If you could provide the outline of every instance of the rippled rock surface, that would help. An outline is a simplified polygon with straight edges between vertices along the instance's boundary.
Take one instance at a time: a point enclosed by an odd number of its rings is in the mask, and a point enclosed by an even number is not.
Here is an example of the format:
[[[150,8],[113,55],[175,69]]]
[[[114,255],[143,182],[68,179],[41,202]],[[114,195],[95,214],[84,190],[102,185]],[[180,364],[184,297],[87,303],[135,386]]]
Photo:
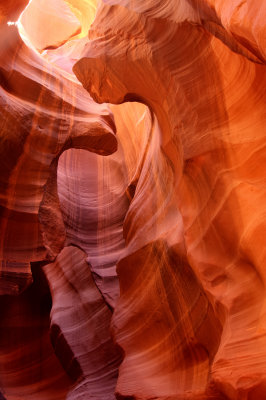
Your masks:
[[[1,152],[0,199],[0,309],[0,391],[7,400],[29,399],[106,400],[264,400],[266,396],[266,315],[265,307],[266,167],[265,131],[266,119],[265,63],[266,45],[266,2],[261,0],[246,1],[194,0],[59,0],[51,1],[34,0],[15,2],[9,1],[0,6],[1,37],[0,42],[0,148]],[[11,23],[19,19],[17,26]]]

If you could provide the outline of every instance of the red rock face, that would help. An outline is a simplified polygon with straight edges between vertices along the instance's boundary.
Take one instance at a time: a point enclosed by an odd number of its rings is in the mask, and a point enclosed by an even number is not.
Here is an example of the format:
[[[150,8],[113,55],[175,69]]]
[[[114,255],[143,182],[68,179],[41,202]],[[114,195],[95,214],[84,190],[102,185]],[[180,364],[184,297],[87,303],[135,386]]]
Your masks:
[[[2,31],[0,47],[1,177],[1,269],[0,292],[1,321],[0,386],[5,399],[77,399],[262,400],[266,399],[265,238],[266,171],[265,146],[265,47],[266,6],[262,1],[181,0],[177,1],[106,0],[96,1],[79,0],[46,2],[33,0],[20,18],[19,27],[24,43],[16,27],[6,23],[17,19],[27,2],[16,8],[12,2],[0,8]]]

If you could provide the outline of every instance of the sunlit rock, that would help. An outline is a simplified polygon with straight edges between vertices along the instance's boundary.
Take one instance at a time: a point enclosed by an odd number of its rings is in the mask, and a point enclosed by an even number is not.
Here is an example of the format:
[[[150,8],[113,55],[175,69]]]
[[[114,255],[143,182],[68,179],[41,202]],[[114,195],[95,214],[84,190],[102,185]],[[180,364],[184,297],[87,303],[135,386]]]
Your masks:
[[[1,310],[0,391],[7,400],[79,399],[108,400],[264,400],[266,396],[266,328],[265,295],[266,180],[265,133],[266,114],[265,37],[266,3],[262,1],[178,0],[57,0],[48,2],[33,0],[26,9],[27,2],[8,2],[0,6],[1,39],[0,44],[1,184],[0,249],[0,304]]]

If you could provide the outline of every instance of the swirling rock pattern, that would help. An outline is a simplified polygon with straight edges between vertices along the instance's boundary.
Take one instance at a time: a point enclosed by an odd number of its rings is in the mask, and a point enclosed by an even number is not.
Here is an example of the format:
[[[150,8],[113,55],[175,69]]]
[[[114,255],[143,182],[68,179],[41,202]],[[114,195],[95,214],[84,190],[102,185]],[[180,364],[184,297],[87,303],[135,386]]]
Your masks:
[[[60,155],[66,150],[72,148],[84,149],[104,155],[114,152],[117,146],[113,116],[108,107],[95,104],[90,97],[73,76],[66,73],[39,56],[32,48],[27,47],[20,37],[17,26],[6,24],[19,16],[12,8],[16,4],[10,3],[10,14],[3,16],[0,50],[1,56],[1,86],[0,90],[1,136],[1,215],[0,219],[1,231],[0,243],[1,263],[1,300],[1,349],[0,353],[1,391],[8,400],[25,399],[65,399],[73,389],[71,385],[79,378],[69,372],[63,358],[64,346],[59,353],[52,348],[50,337],[55,329],[49,323],[50,304],[49,297],[39,298],[39,294],[47,285],[41,277],[42,266],[54,260],[64,246],[66,237],[64,223],[60,208],[57,187],[57,166]],[[111,343],[111,334],[104,328],[109,325],[108,318],[104,314],[105,324],[92,331],[97,336],[101,330]],[[98,351],[105,353],[105,341],[98,343]],[[114,389],[110,390],[109,398],[113,397]],[[113,373],[118,374],[116,365]],[[33,274],[35,268],[40,272]],[[46,303],[43,310],[42,301]]]
[[[266,233],[265,220],[265,68],[263,62],[265,39],[262,33],[265,28],[261,19],[265,12],[265,5],[248,2],[173,1],[153,2],[107,0],[102,2],[89,34],[91,41],[87,44],[83,57],[74,67],[74,72],[96,101],[118,103],[135,99],[147,103],[154,113],[154,138],[149,147],[150,157],[146,158],[124,226],[128,254],[117,264],[121,293],[113,321],[117,340],[126,353],[120,371],[117,390],[123,396],[130,395],[137,398],[172,397],[181,399],[224,395],[231,399],[256,399],[265,396],[265,313],[264,309],[265,257],[263,242]],[[187,297],[189,293],[204,302],[198,311],[193,313],[193,301]],[[159,312],[161,302],[164,312]],[[178,308],[184,317],[178,316]]]
[[[112,153],[116,148],[113,118],[106,107],[96,105],[72,78],[48,64],[23,43],[16,28],[7,26],[1,49],[1,109],[1,238],[0,250],[2,263],[1,271],[7,276],[13,271],[21,278],[24,272],[28,281],[29,261],[36,261],[55,257],[64,244],[64,227],[59,206],[56,180],[58,159],[61,153],[68,148],[83,148],[102,154]]]
[[[63,249],[54,264],[43,267],[51,289],[53,304],[51,312],[51,336],[55,351],[70,376],[74,379],[79,380],[77,386],[72,389],[67,396],[67,400],[82,399],[88,396],[92,399],[114,399],[114,391],[116,383],[118,367],[120,363],[120,353],[111,340],[109,330],[112,313],[95,284],[85,255],[80,249],[71,246]]]
[[[5,312],[0,323],[4,329],[1,354],[1,390],[8,400],[16,400],[21,395],[34,399],[73,399],[183,400],[264,400],[266,396],[265,238],[266,234],[265,130],[266,114],[265,38],[266,2],[257,0],[101,0],[72,0],[51,2],[51,18],[65,20],[65,26],[58,34],[55,28],[47,36],[28,25],[32,17],[47,19],[30,8],[42,4],[33,1],[20,20],[28,34],[29,48],[21,40],[16,26],[6,27],[7,20],[16,20],[26,3],[9,1],[0,11],[3,33],[0,44],[1,60],[1,193],[1,294],[20,295],[1,298]],[[36,320],[43,321],[42,332],[33,323],[33,304],[36,285],[44,291],[48,305]],[[26,356],[18,351],[20,340],[32,359],[30,366],[21,375],[17,372]],[[49,393],[49,380],[45,372],[35,376],[31,368],[40,371],[43,363],[55,374]],[[26,331],[23,322],[31,332],[32,347],[18,336]],[[43,334],[47,356],[38,354]],[[8,338],[8,333],[17,324],[18,337]],[[34,51],[48,48],[42,57]],[[52,344],[47,340],[49,329]],[[23,393],[21,381],[26,381]]]
[[[108,304],[113,308],[119,295],[119,286],[116,273],[116,263],[123,254],[125,246],[123,234],[123,224],[131,198],[129,191],[134,184],[143,155],[141,147],[145,148],[145,142],[148,138],[150,122],[148,113],[145,106],[138,103],[124,104],[121,108],[113,107],[117,129],[118,151],[107,158],[82,150],[76,150],[72,149],[64,152],[59,159],[58,170],[58,193],[63,217],[66,229],[66,244],[73,244],[84,250],[87,254],[87,260],[91,266],[95,281]],[[143,133],[145,125],[147,129],[146,137]],[[126,151],[129,145],[132,152]]]

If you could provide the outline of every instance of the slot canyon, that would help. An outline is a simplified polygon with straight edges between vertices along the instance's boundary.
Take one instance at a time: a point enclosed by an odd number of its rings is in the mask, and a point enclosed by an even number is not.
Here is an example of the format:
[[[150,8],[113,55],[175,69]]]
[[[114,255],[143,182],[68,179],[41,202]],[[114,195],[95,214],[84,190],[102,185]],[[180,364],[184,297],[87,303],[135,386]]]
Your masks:
[[[0,0],[0,266],[0,400],[266,400],[266,18],[266,0]]]

